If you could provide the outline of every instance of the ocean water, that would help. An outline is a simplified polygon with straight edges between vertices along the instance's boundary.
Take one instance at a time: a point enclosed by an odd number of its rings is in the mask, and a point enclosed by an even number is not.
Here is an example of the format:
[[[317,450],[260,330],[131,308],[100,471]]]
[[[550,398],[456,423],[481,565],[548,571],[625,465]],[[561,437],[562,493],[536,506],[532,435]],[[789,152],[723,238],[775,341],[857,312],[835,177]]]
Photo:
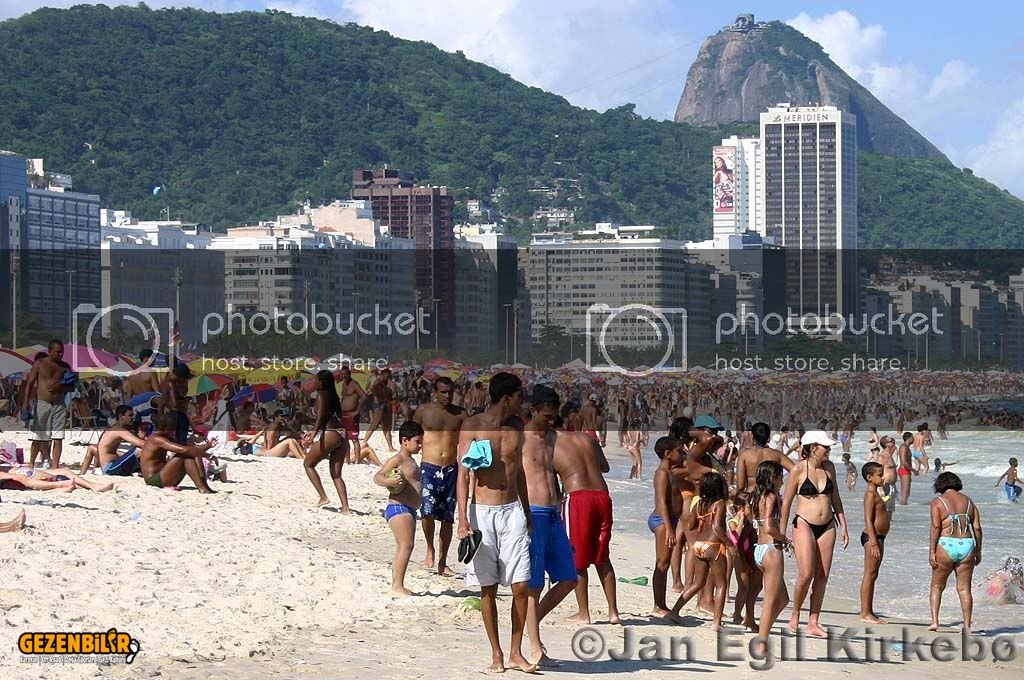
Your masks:
[[[983,561],[974,571],[975,629],[1024,625],[1024,605],[998,605],[986,603],[980,582],[991,572],[1002,567],[1007,555],[1024,559],[1024,503],[1008,503],[1001,483],[997,489],[994,481],[1007,469],[1009,457],[1024,458],[1024,432],[979,432],[953,431],[945,441],[937,439],[928,452],[930,461],[939,456],[945,463],[959,462],[948,470],[960,476],[966,492],[980,510],[984,536]],[[909,505],[896,507],[876,590],[876,613],[925,622],[929,620],[929,502],[935,497],[932,487],[936,474],[932,472],[913,477]],[[629,460],[615,456],[610,459],[611,472],[606,475],[615,505],[615,530],[651,538],[645,522],[653,507],[651,479],[658,460],[651,447],[644,452],[644,481],[628,480]],[[855,492],[848,492],[840,469],[841,493],[849,524],[850,544],[844,552],[837,542],[827,595],[857,601],[863,569],[863,550],[858,539],[863,528],[862,497],[867,484],[860,477]],[[951,576],[942,603],[940,621],[947,625],[962,620],[955,588],[955,576]],[[850,456],[858,468],[866,461],[868,432],[856,434]],[[789,557],[785,567],[791,593],[796,574],[796,561]],[[831,458],[838,463],[842,451],[837,446]]]

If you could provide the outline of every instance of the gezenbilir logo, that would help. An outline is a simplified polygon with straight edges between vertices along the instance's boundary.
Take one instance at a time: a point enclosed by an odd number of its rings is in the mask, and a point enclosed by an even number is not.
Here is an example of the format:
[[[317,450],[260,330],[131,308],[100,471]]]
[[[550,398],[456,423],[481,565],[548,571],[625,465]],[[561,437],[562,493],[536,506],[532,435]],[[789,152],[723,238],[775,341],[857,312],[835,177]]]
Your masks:
[[[139,641],[124,633],[112,628],[105,632],[26,632],[19,637],[18,646],[20,653],[28,655],[125,655],[125,664],[131,664],[140,650]]]

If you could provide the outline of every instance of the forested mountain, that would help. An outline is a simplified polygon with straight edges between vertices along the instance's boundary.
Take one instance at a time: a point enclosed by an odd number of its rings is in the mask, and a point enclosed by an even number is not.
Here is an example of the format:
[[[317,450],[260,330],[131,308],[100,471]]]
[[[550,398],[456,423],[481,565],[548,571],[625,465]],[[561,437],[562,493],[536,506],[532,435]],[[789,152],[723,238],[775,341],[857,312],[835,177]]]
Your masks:
[[[347,196],[353,168],[387,164],[414,171],[420,182],[451,186],[459,198],[485,197],[498,186],[506,188],[501,207],[511,215],[528,215],[534,206],[551,203],[530,188],[561,188],[557,204],[576,208],[578,220],[664,225],[685,237],[710,237],[710,150],[720,138],[751,127],[702,127],[639,118],[628,105],[601,113],[574,107],[562,98],[521,84],[496,70],[422,42],[405,41],[369,28],[294,17],[280,12],[219,14],[190,9],[107,8],[103,5],[41,10],[0,24],[0,76],[5,96],[0,111],[0,147],[46,160],[47,169],[73,174],[76,189],[102,194],[104,204],[155,219],[166,205],[174,216],[224,227],[292,211],[302,199],[316,202]],[[909,160],[861,154],[861,244],[865,246],[1021,246],[1024,202],[940,159]]]

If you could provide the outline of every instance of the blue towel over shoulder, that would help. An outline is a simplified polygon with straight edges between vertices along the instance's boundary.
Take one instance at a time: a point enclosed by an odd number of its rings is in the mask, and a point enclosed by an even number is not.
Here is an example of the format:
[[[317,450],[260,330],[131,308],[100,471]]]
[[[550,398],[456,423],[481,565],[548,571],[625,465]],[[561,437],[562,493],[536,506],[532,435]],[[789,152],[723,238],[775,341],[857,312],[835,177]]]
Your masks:
[[[471,444],[467,452],[461,461],[463,466],[472,471],[484,468],[490,467],[492,463],[493,459],[491,444],[490,440],[474,440]]]

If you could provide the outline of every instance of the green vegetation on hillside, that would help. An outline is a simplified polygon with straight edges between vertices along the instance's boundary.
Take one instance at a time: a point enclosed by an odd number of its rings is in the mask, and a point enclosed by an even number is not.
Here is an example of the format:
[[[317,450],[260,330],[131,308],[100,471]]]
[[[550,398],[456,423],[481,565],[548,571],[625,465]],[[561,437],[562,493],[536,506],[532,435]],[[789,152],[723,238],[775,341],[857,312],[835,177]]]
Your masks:
[[[536,206],[552,203],[528,190],[578,179],[579,187],[552,202],[576,208],[578,220],[656,224],[689,238],[710,236],[710,148],[723,137],[750,127],[706,128],[641,119],[630,104],[601,113],[571,106],[560,97],[521,84],[498,71],[422,42],[405,41],[369,28],[295,17],[279,12],[218,14],[189,9],[152,11],[141,7],[78,6],[67,10],[44,9],[0,24],[0,79],[5,83],[5,105],[0,108],[0,147],[46,159],[46,169],[73,174],[76,190],[100,193],[106,205],[155,219],[166,206],[173,216],[223,227],[294,211],[304,199],[316,204],[349,194],[352,169],[388,164],[415,172],[419,182],[451,186],[458,198],[485,197],[498,185],[507,189],[500,206],[509,214],[525,216]],[[987,245],[1021,246],[1024,203],[944,163],[868,157],[861,160],[862,244],[930,247],[966,245],[982,237]],[[972,206],[964,219],[959,207]]]

